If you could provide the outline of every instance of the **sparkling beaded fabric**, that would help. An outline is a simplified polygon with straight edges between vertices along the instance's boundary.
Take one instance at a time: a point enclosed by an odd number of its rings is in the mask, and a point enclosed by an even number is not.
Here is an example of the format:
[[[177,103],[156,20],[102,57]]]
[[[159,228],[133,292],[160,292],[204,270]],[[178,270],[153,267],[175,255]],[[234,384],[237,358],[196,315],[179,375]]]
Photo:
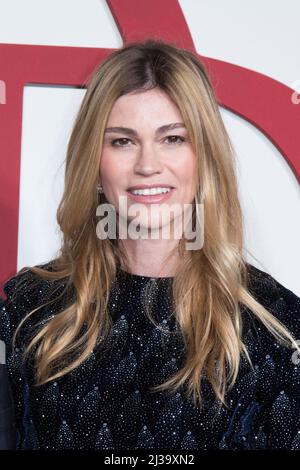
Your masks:
[[[39,387],[33,387],[33,373],[29,363],[22,365],[21,354],[29,327],[35,322],[42,324],[58,311],[58,304],[42,308],[28,320],[18,339],[16,348],[12,351],[11,340],[16,327],[28,312],[50,298],[48,282],[41,280],[34,289],[25,289],[15,297],[17,277],[30,278],[31,273],[23,273],[8,280],[4,287],[7,299],[0,299],[0,336],[7,344],[7,366],[12,386],[16,415],[18,449],[175,449],[179,450],[216,449],[256,449],[273,448],[300,449],[300,365],[292,350],[279,345],[265,327],[246,309],[242,309],[245,325],[244,339],[254,366],[253,371],[246,361],[242,361],[239,375],[234,387],[226,396],[229,407],[220,410],[208,383],[203,384],[204,407],[200,411],[181,389],[176,393],[152,392],[151,387],[163,382],[179,368],[184,355],[183,341],[173,314],[170,290],[172,278],[153,278],[120,272],[110,296],[110,305],[113,327],[109,337],[109,353],[102,356],[95,349],[83,364],[65,376]],[[251,277],[250,290],[261,303],[288,327],[296,339],[300,339],[300,298],[266,273],[248,264]],[[145,314],[144,299],[152,306],[151,314],[159,328]],[[148,286],[154,288],[149,295]]]

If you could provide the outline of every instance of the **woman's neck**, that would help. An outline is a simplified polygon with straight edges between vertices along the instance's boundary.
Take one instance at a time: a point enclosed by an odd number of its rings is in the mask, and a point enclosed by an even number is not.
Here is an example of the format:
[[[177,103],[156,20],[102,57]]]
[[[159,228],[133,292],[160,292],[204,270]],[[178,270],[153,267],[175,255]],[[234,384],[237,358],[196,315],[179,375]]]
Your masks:
[[[178,261],[178,252],[177,248],[178,244],[178,240],[175,240],[176,244],[170,244],[171,240],[133,240],[127,239],[122,241],[122,248],[125,252],[129,266],[127,267],[121,264],[121,268],[130,273],[142,276],[153,277],[173,277],[175,274]]]

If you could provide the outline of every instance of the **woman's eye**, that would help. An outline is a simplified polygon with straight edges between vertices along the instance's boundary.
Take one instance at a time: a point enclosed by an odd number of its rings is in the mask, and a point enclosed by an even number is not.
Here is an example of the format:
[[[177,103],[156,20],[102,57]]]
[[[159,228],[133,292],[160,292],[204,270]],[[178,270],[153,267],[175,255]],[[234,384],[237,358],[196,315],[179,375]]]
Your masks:
[[[173,136],[167,136],[166,139],[172,139],[171,142],[172,143],[177,144],[181,142],[184,142],[185,140],[185,138],[181,136],[175,135],[171,135]],[[180,141],[176,140],[179,139],[180,139]]]
[[[128,140],[129,141],[131,140],[127,138],[117,138],[119,139],[115,139],[111,141],[111,145],[114,146],[123,147],[126,145],[123,145],[124,141],[126,141],[125,144]],[[121,143],[121,145],[117,144],[117,142]]]
[[[123,147],[127,146],[128,142],[132,142],[131,139],[125,138],[118,138],[111,141],[111,145],[115,147]],[[169,143],[177,145],[185,141],[186,140],[184,137],[177,135],[166,136],[165,140],[169,140]]]

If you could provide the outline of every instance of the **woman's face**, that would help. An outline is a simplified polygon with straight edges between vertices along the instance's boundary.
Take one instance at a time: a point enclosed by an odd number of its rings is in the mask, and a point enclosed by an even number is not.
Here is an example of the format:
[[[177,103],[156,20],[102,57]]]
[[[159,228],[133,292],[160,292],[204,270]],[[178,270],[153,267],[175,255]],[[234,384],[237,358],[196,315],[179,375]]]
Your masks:
[[[142,226],[154,229],[164,226],[164,219],[157,216],[162,207],[165,212],[172,205],[178,203],[183,208],[183,204],[192,203],[195,194],[193,188],[193,179],[195,175],[196,161],[188,135],[183,123],[181,114],[178,108],[164,91],[157,89],[124,95],[117,99],[108,118],[103,145],[100,164],[100,179],[106,199],[119,211],[119,196],[127,197],[127,208],[139,202],[144,204],[143,216],[134,219]],[[167,193],[161,194],[132,194],[132,187],[141,188],[148,185],[157,188],[169,188]],[[167,129],[166,127],[176,123],[176,127]],[[170,211],[170,222],[174,217]],[[153,213],[149,219],[150,208]]]

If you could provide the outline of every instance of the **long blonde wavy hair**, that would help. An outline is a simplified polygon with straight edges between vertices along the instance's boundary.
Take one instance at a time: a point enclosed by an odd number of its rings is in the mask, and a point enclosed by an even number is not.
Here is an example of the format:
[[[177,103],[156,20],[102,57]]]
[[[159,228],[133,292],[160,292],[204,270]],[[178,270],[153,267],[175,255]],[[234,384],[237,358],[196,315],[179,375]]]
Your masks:
[[[117,98],[130,92],[148,90],[157,87],[167,93],[180,110],[192,144],[197,163],[195,203],[204,201],[205,222],[203,247],[199,250],[183,250],[184,238],[178,241],[180,260],[172,285],[176,319],[183,337],[186,353],[182,368],[162,384],[157,384],[155,390],[175,391],[184,384],[196,403],[202,404],[201,384],[204,377],[209,381],[219,402],[226,405],[225,394],[236,382],[242,355],[253,366],[242,337],[243,321],[240,305],[246,306],[283,345],[299,348],[293,337],[283,324],[255,299],[248,288],[248,270],[243,255],[243,220],[238,194],[233,149],[222,120],[216,98],[207,71],[198,57],[189,51],[157,39],[148,39],[140,42],[130,43],[115,51],[100,64],[88,80],[86,92],[77,116],[67,149],[64,192],[57,211],[57,221],[63,237],[59,255],[51,262],[51,271],[37,266],[23,268],[19,273],[29,271],[48,281],[67,281],[62,295],[72,287],[76,295],[72,302],[65,305],[43,325],[27,345],[24,356],[34,352],[35,360],[36,386],[63,376],[85,361],[93,349],[108,336],[112,325],[108,304],[109,295],[119,265],[130,271],[127,257],[117,240],[99,239],[96,233],[96,209],[100,201],[96,189],[98,182],[101,152],[105,127],[112,108]],[[43,306],[39,305],[22,320],[14,335],[14,340],[25,320]]]

